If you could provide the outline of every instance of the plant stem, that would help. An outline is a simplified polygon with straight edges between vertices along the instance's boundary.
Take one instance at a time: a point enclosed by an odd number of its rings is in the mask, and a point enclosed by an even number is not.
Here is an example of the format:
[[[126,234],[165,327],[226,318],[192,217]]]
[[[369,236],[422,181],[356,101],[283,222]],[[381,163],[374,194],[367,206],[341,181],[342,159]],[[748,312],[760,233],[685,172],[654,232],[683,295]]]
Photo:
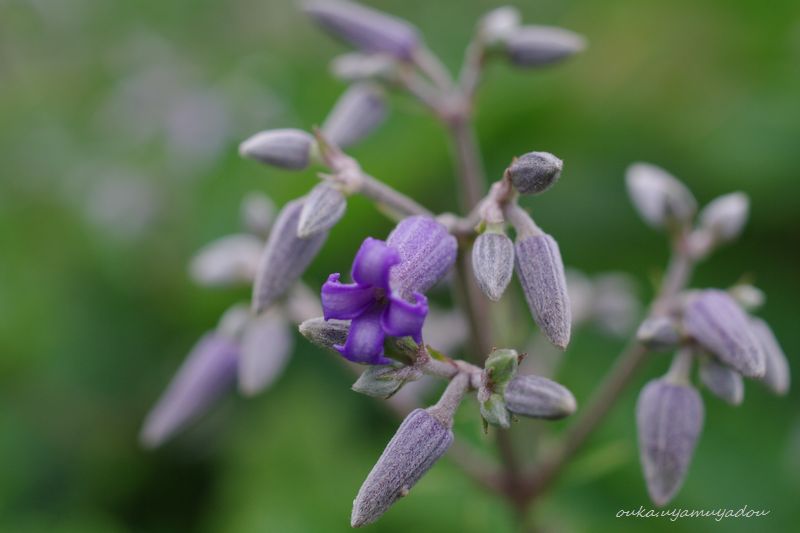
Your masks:
[[[455,117],[447,123],[449,131],[451,136],[461,184],[461,195],[462,212],[467,213],[482,199],[485,189],[485,179],[477,142],[469,114],[465,113]]]
[[[560,444],[556,446],[554,454],[540,465],[534,477],[526,489],[529,504],[550,487],[566,465],[605,418],[650,352],[642,345],[634,340],[621,354],[592,397],[583,413],[568,431]],[[651,307],[650,315],[662,313],[674,296],[687,285],[694,263],[678,244],[674,248],[673,255],[657,296]]]
[[[362,173],[362,180],[360,184],[359,192],[365,196],[370,198],[386,206],[404,216],[423,215],[432,216],[432,213],[426,208],[411,198],[403,194],[384,183],[368,175]]]

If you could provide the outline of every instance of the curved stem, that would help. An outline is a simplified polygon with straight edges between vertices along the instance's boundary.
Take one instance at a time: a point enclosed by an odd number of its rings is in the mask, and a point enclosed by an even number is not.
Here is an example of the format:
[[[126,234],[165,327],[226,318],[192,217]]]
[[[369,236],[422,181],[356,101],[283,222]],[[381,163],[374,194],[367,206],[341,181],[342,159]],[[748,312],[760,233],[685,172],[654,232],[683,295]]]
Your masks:
[[[462,211],[466,213],[473,207],[478,204],[482,197],[485,189],[485,179],[477,142],[471,121],[468,116],[459,116],[448,122],[449,129],[453,144],[453,148],[458,168],[458,173],[461,183],[461,197]]]
[[[406,216],[421,215],[432,216],[432,212],[411,198],[403,194],[384,183],[368,175],[362,173],[362,178],[358,192],[384,205],[397,212],[404,217]]]

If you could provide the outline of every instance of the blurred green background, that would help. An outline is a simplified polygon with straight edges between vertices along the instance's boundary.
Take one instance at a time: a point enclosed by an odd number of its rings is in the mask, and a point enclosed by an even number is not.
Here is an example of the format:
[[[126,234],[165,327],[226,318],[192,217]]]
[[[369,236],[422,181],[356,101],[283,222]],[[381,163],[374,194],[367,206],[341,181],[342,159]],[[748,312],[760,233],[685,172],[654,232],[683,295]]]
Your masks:
[[[375,403],[348,390],[352,377],[331,357],[300,342],[285,377],[271,390],[251,401],[233,397],[163,450],[145,453],[136,442],[141,421],[195,340],[229,304],[247,297],[247,291],[208,291],[192,285],[186,273],[187,259],[203,243],[238,229],[238,203],[247,190],[265,190],[279,203],[300,195],[316,181],[312,172],[291,175],[238,159],[236,143],[259,129],[318,125],[344,86],[328,74],[328,61],[346,49],[314,29],[291,1],[137,0],[0,0],[0,531],[133,531],[274,532],[347,531],[352,497],[397,424]],[[644,297],[651,295],[650,279],[667,260],[664,240],[641,223],[624,194],[623,169],[635,159],[658,163],[686,181],[702,203],[722,193],[743,189],[752,199],[752,219],[738,244],[724,248],[696,271],[695,286],[729,286],[746,274],[769,295],[764,311],[797,371],[800,211],[800,5],[795,0],[537,1],[519,5],[527,22],[558,25],[586,34],[591,47],[580,57],[560,67],[530,73],[492,64],[480,93],[477,125],[488,175],[498,177],[512,157],[533,149],[551,151],[566,161],[558,187],[528,202],[541,226],[558,238],[566,264],[590,273],[621,269],[637,277]],[[732,409],[706,394],[707,423],[686,484],[672,506],[705,509],[750,507],[772,510],[768,518],[753,520],[616,520],[616,510],[649,507],[636,453],[633,408],[637,390],[646,379],[666,370],[667,358],[656,358],[534,516],[548,531],[702,531],[707,529],[793,531],[800,517],[800,420],[796,390],[781,400],[748,383],[744,406]],[[437,210],[455,210],[454,177],[442,129],[409,99],[395,97],[389,123],[352,152],[367,170]],[[374,531],[512,531],[510,511],[444,461],[374,527]],[[457,66],[476,19],[496,2],[395,0],[370,3],[414,21],[452,69]],[[330,271],[347,270],[352,253],[366,235],[384,236],[389,227],[365,200],[357,198],[304,279],[316,287]],[[575,337],[559,377],[583,402],[623,344],[586,330]],[[466,413],[458,428],[483,441],[475,417]]]

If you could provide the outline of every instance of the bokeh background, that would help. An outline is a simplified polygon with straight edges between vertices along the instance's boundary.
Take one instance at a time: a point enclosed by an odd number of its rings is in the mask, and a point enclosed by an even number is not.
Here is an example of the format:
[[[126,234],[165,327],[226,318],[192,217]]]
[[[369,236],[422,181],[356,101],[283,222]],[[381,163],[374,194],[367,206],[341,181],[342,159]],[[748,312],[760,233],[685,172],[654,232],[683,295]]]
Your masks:
[[[238,203],[248,190],[266,190],[278,205],[305,192],[316,180],[312,172],[290,175],[237,158],[236,144],[252,132],[271,127],[309,127],[320,122],[345,86],[328,74],[328,62],[345,48],[317,31],[289,0],[62,0],[0,0],[0,475],[0,531],[192,531],[259,532],[347,531],[351,500],[397,423],[378,404],[349,390],[352,378],[332,357],[299,341],[286,375],[274,388],[251,401],[231,396],[207,418],[158,452],[142,451],[136,437],[143,418],[194,341],[233,302],[247,298],[247,290],[208,291],[191,284],[185,267],[191,254],[206,241],[238,230]],[[644,299],[667,257],[663,238],[640,223],[624,192],[623,171],[635,159],[659,163],[687,182],[702,203],[731,190],[744,190],[752,197],[752,219],[739,243],[725,248],[698,269],[695,286],[729,286],[746,275],[769,295],[761,314],[771,323],[798,373],[800,269],[800,4],[793,0],[538,1],[519,3],[527,22],[560,25],[587,35],[591,47],[579,57],[560,67],[530,73],[492,64],[480,94],[477,124],[488,174],[498,177],[512,156],[534,149],[551,151],[566,161],[559,186],[528,203],[541,225],[558,238],[566,263],[589,273],[621,269],[635,276]],[[656,357],[534,516],[549,531],[701,531],[710,529],[792,531],[800,518],[800,415],[796,390],[781,400],[748,383],[744,405],[732,409],[706,394],[707,423],[689,476],[673,506],[705,509],[750,507],[772,510],[767,519],[724,521],[615,519],[616,510],[649,507],[637,458],[633,412],[636,391],[647,378],[664,371],[669,359]],[[396,96],[388,124],[352,152],[369,171],[437,210],[455,209],[454,177],[442,129],[410,100]],[[445,460],[375,527],[374,531],[512,531],[511,517],[503,503],[475,487]],[[476,18],[498,2],[393,0],[370,3],[414,21],[451,68],[457,67]],[[317,286],[330,271],[344,270],[363,236],[383,236],[389,227],[365,200],[356,197],[305,279]],[[583,402],[624,342],[589,330],[578,333],[558,377]],[[464,414],[459,428],[477,443],[483,442],[475,416]]]

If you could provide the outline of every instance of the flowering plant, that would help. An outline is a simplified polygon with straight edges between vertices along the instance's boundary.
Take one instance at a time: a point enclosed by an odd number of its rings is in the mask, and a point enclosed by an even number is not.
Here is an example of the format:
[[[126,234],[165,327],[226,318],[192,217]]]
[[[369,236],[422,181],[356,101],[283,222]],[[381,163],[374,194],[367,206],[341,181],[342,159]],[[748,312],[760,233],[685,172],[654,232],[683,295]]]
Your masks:
[[[632,201],[646,223],[670,235],[673,257],[633,340],[554,449],[530,470],[523,466],[509,434],[517,416],[549,420],[567,417],[577,411],[577,400],[567,388],[549,378],[549,349],[536,342],[528,352],[508,340],[528,328],[528,320],[512,323],[516,335],[505,335],[493,326],[489,301],[514,308],[504,297],[515,274],[540,335],[558,350],[567,350],[573,330],[589,320],[619,335],[636,316],[636,306],[624,278],[609,276],[592,280],[564,268],[559,246],[519,204],[520,196],[542,194],[558,182],[564,163],[552,153],[534,151],[518,156],[487,190],[472,127],[473,102],[485,63],[501,58],[523,68],[539,68],[560,62],[585,49],[581,36],[558,28],[523,25],[515,8],[494,9],[480,20],[457,80],[450,75],[410,23],[347,1],[307,3],[306,12],[324,29],[359,50],[335,59],[333,72],[351,84],[318,130],[272,129],[255,134],[240,145],[241,155],[267,165],[297,172],[320,164],[320,182],[308,194],[285,205],[272,222],[270,200],[258,195],[247,197],[242,208],[248,232],[219,240],[200,251],[191,264],[192,277],[206,285],[253,283],[252,304],[232,306],[215,329],[199,342],[145,422],[141,440],[150,447],[162,444],[237,383],[243,394],[256,394],[271,385],[287,362],[293,343],[288,324],[295,322],[304,338],[337,354],[360,375],[353,390],[389,401],[404,419],[356,495],[350,521],[354,528],[376,521],[445,454],[487,490],[503,495],[522,517],[549,487],[613,406],[640,366],[661,350],[676,353],[666,374],[642,388],[636,412],[641,458],[647,489],[657,506],[671,501],[683,483],[703,424],[704,406],[690,374],[697,364],[700,381],[709,392],[736,406],[743,400],[743,377],[760,380],[776,393],[785,394],[790,384],[787,361],[768,325],[748,314],[761,304],[762,294],[749,284],[728,289],[688,290],[692,269],[719,246],[738,237],[747,218],[748,196],[738,192],[717,198],[697,214],[697,203],[688,188],[661,168],[642,163],[630,166],[626,179]],[[386,90],[407,92],[441,121],[452,140],[459,173],[462,213],[436,213],[367,173],[345,150],[373,131],[386,118]],[[369,236],[352,260],[351,284],[333,272],[317,292],[299,280],[324,244],[329,232],[346,213],[347,198],[357,193],[370,199],[397,224],[385,241]],[[478,460],[453,433],[453,418],[465,395],[474,391],[485,428],[496,436],[501,465]],[[452,316],[468,325],[469,344],[456,327],[444,337],[426,293],[447,284],[459,306]],[[423,407],[414,384],[426,375],[446,380],[448,384],[435,405]]]

